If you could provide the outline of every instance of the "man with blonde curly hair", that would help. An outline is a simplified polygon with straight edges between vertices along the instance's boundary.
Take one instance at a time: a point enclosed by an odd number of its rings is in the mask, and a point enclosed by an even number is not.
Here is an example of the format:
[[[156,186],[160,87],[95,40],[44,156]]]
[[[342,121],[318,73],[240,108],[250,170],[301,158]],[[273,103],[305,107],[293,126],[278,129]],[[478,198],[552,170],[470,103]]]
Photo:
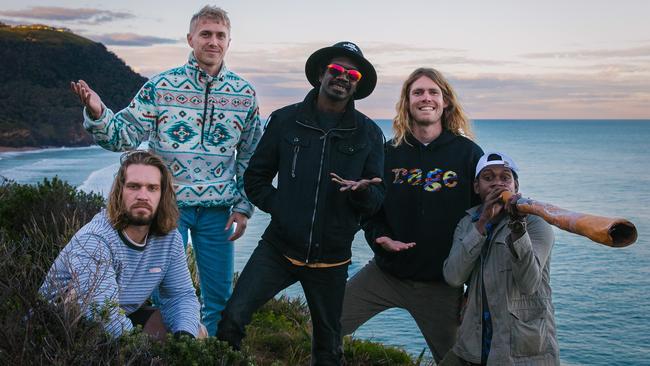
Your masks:
[[[40,291],[48,299],[57,302],[76,302],[87,317],[102,322],[106,331],[114,336],[118,336],[138,325],[142,325],[145,332],[157,338],[164,338],[168,331],[178,335],[183,334],[196,337],[205,332],[199,320],[199,305],[188,269],[181,236],[176,229],[178,213],[171,175],[159,157],[146,151],[137,150],[124,154],[108,200],[107,209],[99,213],[87,224],[77,232],[55,260]],[[160,302],[159,310],[144,306],[145,302],[156,288],[159,292]]]
[[[454,229],[465,210],[480,202],[472,189],[473,169],[482,154],[482,149],[471,140],[472,134],[470,123],[463,111],[453,89],[440,72],[430,68],[419,68],[410,75],[403,85],[396,115],[393,121],[394,137],[385,144],[385,158],[384,171],[386,186],[386,196],[381,210],[363,224],[366,238],[374,253],[374,258],[347,283],[342,319],[343,334],[351,333],[373,316],[389,308],[401,308],[407,310],[416,321],[436,361],[440,360],[453,344],[458,326],[459,308],[463,289],[452,288],[445,283],[442,272],[443,263],[451,248]]]

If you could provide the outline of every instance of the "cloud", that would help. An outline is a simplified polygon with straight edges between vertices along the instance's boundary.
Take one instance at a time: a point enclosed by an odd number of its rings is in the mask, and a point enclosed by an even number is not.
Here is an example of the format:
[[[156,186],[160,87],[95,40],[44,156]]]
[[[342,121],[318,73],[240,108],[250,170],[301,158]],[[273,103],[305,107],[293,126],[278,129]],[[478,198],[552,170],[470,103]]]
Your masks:
[[[581,65],[564,61],[559,63],[536,61],[537,68],[530,68],[516,60],[509,64],[496,65],[492,60],[473,57],[463,50],[448,50],[429,58],[419,51],[409,56],[408,52],[393,61],[393,53],[373,54],[373,47],[365,47],[364,52],[374,63],[378,72],[378,85],[371,96],[356,103],[357,108],[374,119],[392,118],[403,81],[415,67],[430,65],[442,70],[458,94],[464,108],[472,119],[499,118],[633,118],[650,119],[650,67],[641,59],[592,61]],[[226,59],[227,66],[254,84],[259,97],[262,116],[267,116],[274,110],[302,100],[311,87],[304,76],[304,64],[308,56],[324,44],[305,43],[301,44],[260,44],[240,49],[238,44],[232,45]],[[184,63],[189,52],[187,45],[172,44],[150,47],[110,47],[138,72],[148,76]],[[494,66],[472,66],[490,63]],[[378,45],[379,50],[391,48]]]
[[[150,46],[160,44],[173,44],[180,43],[181,39],[173,39],[142,35],[131,33],[112,33],[110,34],[106,34],[94,36],[89,36],[89,38],[102,43],[108,46]]]
[[[75,8],[53,7],[46,7],[39,6],[21,10],[6,10],[0,11],[0,15],[10,17],[51,21],[73,21],[88,22],[96,24],[129,18],[133,18],[135,15],[125,12],[117,12],[91,8]]]
[[[14,20],[6,19],[1,19],[0,17],[0,23],[4,23],[2,24],[13,26],[22,24],[23,23]]]
[[[374,42],[362,48],[364,54],[377,56],[382,55],[409,54],[416,54],[414,55],[435,53],[446,54],[454,54],[465,53],[466,51],[462,49],[450,48],[440,48],[422,47],[398,43],[380,42]]]
[[[641,47],[636,47],[621,49],[605,49],[589,50],[567,51],[549,52],[531,53],[520,55],[525,58],[538,59],[576,59],[609,58],[619,58],[642,57],[650,57],[650,46],[639,46]]]
[[[109,45],[108,49],[113,52],[135,71],[140,74],[146,77],[150,77],[163,71],[185,63],[190,52],[187,45],[175,44],[168,44],[145,47],[121,46],[113,45]]]
[[[594,75],[563,74],[559,73],[551,75],[483,75],[473,78],[452,78],[451,82],[456,88],[465,107],[473,118],[547,118],[649,118],[650,114],[646,107],[650,101],[650,94],[648,90],[649,78],[625,79]]]
[[[472,119],[501,118],[517,119],[522,118],[538,119],[561,118],[629,118],[646,119],[650,118],[650,112],[647,107],[650,103],[650,77],[622,79],[605,75],[564,73],[538,75],[528,74],[496,73],[485,73],[472,76],[462,73],[446,73],[446,77],[455,90],[463,107]],[[374,118],[392,118],[395,114],[395,106],[405,76],[380,76],[377,87],[371,96],[356,103],[359,109]]]

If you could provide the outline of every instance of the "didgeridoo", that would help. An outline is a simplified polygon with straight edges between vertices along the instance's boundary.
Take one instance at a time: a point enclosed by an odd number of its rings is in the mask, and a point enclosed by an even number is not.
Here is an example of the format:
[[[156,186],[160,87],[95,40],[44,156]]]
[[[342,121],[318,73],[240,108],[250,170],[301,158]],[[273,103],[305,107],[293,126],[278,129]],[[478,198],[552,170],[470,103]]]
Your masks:
[[[593,241],[602,244],[612,247],[624,247],[630,245],[636,241],[638,235],[635,226],[628,220],[621,218],[611,218],[570,211],[547,203],[537,201],[530,199],[522,198],[517,201],[517,210],[523,213],[539,216],[549,223],[563,230],[587,237]],[[501,198],[505,204],[514,193],[509,192],[503,192]]]

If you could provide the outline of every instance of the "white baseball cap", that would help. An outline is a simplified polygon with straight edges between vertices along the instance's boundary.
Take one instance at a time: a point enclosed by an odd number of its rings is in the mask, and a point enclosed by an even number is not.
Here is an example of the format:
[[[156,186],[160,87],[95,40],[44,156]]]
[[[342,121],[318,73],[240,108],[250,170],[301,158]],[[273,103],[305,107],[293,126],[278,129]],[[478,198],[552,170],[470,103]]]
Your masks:
[[[518,167],[512,158],[500,152],[493,151],[489,151],[484,154],[479,160],[476,167],[475,174],[475,179],[479,174],[486,166],[495,165],[502,165],[512,171],[516,178],[519,170]]]

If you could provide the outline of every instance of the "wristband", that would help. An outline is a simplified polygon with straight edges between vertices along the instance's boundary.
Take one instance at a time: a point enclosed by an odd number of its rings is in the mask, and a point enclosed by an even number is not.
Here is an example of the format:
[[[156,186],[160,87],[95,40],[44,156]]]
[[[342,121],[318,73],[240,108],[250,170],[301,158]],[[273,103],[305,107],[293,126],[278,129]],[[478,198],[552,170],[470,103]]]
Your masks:
[[[508,226],[511,231],[511,233],[518,234],[524,233],[526,230],[527,224],[525,220],[511,220],[508,222]]]

